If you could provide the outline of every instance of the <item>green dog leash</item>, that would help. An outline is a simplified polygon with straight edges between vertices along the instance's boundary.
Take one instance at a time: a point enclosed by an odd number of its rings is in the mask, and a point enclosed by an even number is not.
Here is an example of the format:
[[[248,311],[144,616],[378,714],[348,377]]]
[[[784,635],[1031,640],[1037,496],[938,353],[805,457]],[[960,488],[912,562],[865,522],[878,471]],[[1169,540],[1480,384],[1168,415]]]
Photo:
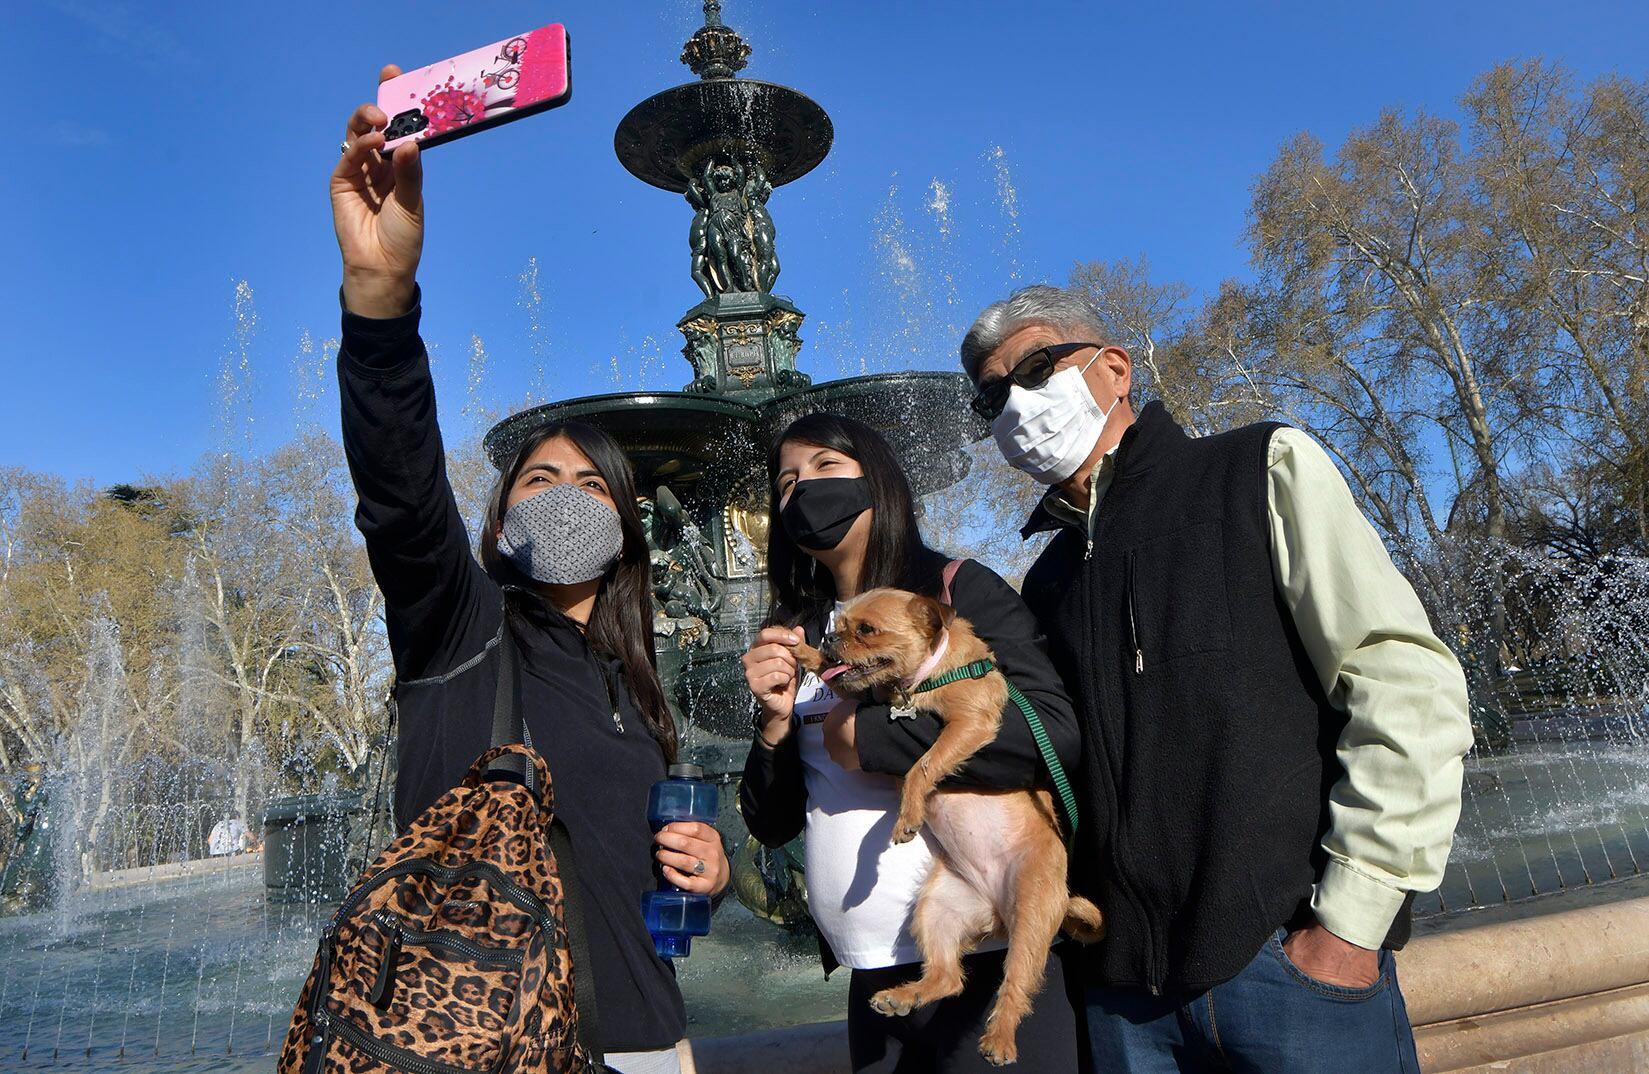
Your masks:
[[[1041,720],[1028,700],[1013,682],[1003,675],[1010,698],[1024,715],[1057,793],[1066,822],[1066,841],[1068,849],[1074,837],[1078,823],[1078,812],[1074,794],[1062,765],[1057,757]],[[926,679],[911,690],[912,694],[923,693],[963,680],[978,679],[998,670],[993,661],[979,660]]]

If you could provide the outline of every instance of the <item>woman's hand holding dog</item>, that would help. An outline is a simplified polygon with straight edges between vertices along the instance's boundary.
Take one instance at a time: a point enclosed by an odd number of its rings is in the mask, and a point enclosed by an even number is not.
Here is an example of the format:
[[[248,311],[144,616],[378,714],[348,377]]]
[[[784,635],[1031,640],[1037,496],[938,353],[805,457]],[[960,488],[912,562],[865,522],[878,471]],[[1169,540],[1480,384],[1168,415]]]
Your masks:
[[[792,717],[801,672],[794,650],[805,638],[800,630],[771,626],[762,630],[755,642],[742,658],[748,686],[760,706],[758,734],[769,747],[777,746],[791,731]]]

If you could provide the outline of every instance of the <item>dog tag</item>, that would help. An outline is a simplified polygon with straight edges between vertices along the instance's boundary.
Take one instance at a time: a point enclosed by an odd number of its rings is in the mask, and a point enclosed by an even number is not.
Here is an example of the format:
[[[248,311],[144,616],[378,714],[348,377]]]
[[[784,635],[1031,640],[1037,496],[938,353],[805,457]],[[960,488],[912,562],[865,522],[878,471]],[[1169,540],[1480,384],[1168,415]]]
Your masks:
[[[917,711],[914,705],[903,706],[903,705],[894,704],[890,706],[889,715],[890,720],[913,719],[917,716]]]

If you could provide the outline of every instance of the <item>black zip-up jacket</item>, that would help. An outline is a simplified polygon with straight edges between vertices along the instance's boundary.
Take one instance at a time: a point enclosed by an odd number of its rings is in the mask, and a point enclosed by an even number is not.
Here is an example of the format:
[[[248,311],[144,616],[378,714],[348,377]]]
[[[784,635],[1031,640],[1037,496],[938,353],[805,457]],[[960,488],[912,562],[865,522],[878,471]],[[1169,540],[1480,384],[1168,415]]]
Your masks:
[[[1045,637],[1017,592],[990,569],[971,560],[960,565],[952,585],[952,605],[994,652],[1001,670],[1025,694],[1044,726],[1057,756],[1074,782],[1081,751],[1079,726],[1070,699],[1048,655]],[[767,846],[779,846],[800,835],[806,824],[807,796],[797,734],[794,730],[774,749],[757,734],[748,753],[738,805],[752,835]],[[1011,700],[1004,710],[999,737],[978,752],[945,786],[1008,789],[1047,785],[1047,773],[1028,724]],[[920,713],[915,719],[890,720],[888,705],[860,704],[855,719],[855,742],[862,770],[902,777],[935,741],[941,727],[934,717]],[[934,554],[923,572],[933,580],[921,590],[938,598],[941,572],[947,560]],[[821,955],[827,975],[838,966],[834,955],[821,935]],[[823,623],[801,623],[809,643],[817,646]]]
[[[356,516],[385,605],[388,636],[397,674],[398,772],[394,795],[395,817],[403,827],[458,782],[489,741],[505,593],[475,559],[448,480],[427,356],[418,334],[419,308],[390,320],[370,320],[345,312],[338,364],[343,442],[359,500]],[[640,914],[640,896],[655,885],[652,831],[646,815],[649,788],[665,776],[664,754],[642,719],[617,661],[592,653],[577,625],[531,593],[512,589],[513,621],[522,661],[521,689],[525,726],[550,769],[557,813],[569,829],[577,863],[605,1052],[668,1049],[685,1034],[685,1011],[671,965],[658,957]]]

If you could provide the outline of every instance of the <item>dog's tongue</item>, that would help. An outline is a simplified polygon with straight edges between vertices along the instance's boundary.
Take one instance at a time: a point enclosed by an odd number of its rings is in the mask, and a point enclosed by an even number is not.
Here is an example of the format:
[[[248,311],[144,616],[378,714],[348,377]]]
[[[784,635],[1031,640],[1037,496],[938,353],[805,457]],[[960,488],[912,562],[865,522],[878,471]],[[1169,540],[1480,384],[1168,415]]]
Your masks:
[[[844,663],[834,666],[821,672],[820,676],[821,680],[827,683],[835,677],[848,670],[849,665]]]

